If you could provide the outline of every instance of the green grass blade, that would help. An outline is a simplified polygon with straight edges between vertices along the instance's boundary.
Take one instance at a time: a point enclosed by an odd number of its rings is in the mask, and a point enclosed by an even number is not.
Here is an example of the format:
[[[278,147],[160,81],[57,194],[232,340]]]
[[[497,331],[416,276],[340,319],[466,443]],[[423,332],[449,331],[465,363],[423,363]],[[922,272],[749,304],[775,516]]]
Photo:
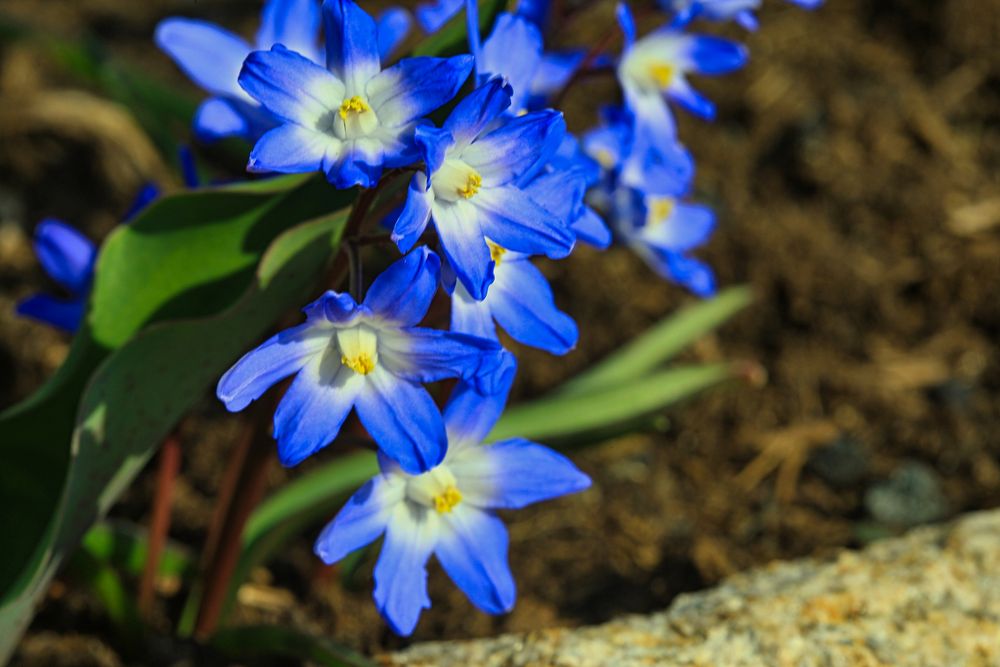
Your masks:
[[[256,625],[223,629],[216,633],[209,642],[211,646],[231,660],[244,660],[255,659],[265,655],[288,658],[293,658],[328,667],[375,667],[375,664],[357,653],[326,638],[313,636],[287,627],[264,625]]]
[[[561,395],[577,395],[621,384],[647,374],[675,356],[698,339],[722,324],[751,303],[753,298],[751,290],[747,287],[735,287],[723,291],[715,298],[692,305],[665,319],[606,359],[570,380],[556,391]]]

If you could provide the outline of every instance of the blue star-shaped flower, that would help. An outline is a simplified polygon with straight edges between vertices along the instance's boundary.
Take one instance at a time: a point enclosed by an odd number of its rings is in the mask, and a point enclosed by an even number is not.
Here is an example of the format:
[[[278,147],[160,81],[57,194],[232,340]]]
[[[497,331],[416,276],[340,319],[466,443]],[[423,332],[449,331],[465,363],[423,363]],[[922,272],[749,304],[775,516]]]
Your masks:
[[[439,465],[420,475],[411,475],[381,458],[382,472],[357,491],[318,538],[314,550],[325,563],[332,564],[384,534],[385,539],[374,573],[376,583],[374,598],[378,608],[396,634],[411,635],[423,609],[429,607],[426,564],[433,553],[456,585],[485,613],[498,614],[509,611],[515,603],[516,589],[507,559],[508,537],[506,528],[494,510],[521,508],[533,503],[585,490],[591,481],[566,458],[546,447],[518,438],[487,445],[480,444],[501,414],[513,375],[512,367],[503,391],[484,396],[468,383],[460,383],[444,411],[450,449]]]
[[[376,22],[352,0],[325,0],[323,8],[326,36],[326,68],[281,45],[249,55],[238,78],[240,86],[280,121],[280,125],[264,134],[252,149],[248,170],[289,173],[322,171],[337,188],[372,187],[380,178],[383,168],[406,166],[419,157],[413,142],[414,131],[422,117],[453,98],[473,67],[471,55],[442,58],[421,57],[404,59],[384,71],[381,66]]]
[[[412,474],[425,471],[441,462],[447,445],[441,414],[422,384],[455,377],[482,380],[484,386],[500,361],[498,343],[466,335],[417,327],[430,305],[439,280],[440,260],[423,246],[390,266],[372,284],[360,305],[350,295],[330,291],[305,308],[306,322],[277,334],[243,357],[219,380],[217,394],[231,412],[241,410],[286,376],[297,375],[274,413],[274,427],[281,463],[294,466],[335,439],[350,410],[357,409],[359,418],[383,452]]]
[[[562,114],[552,111],[535,112],[511,119],[501,119],[502,112],[510,105],[511,89],[500,78],[494,78],[463,99],[440,128],[419,128],[415,138],[423,154],[426,170],[415,174],[410,184],[406,203],[394,227],[393,238],[404,252],[414,244],[432,219],[440,238],[443,252],[463,285],[474,298],[481,300],[493,280],[493,265],[487,239],[507,250],[563,258],[571,250],[575,237],[566,220],[555,215],[525,193],[519,183],[541,168],[558,148],[565,130]]]

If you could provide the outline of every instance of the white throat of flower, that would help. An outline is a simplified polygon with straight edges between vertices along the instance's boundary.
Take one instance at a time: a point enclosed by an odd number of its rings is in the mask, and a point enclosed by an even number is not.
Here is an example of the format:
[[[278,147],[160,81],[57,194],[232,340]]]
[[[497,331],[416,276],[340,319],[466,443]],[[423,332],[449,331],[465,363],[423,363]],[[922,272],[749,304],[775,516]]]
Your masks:
[[[332,134],[342,140],[348,140],[370,135],[378,128],[379,124],[378,116],[364,97],[355,95],[344,99],[332,118]]]
[[[420,505],[434,510],[439,514],[449,514],[462,502],[463,498],[454,475],[446,465],[440,465],[425,473],[408,478],[406,491],[408,499]]]
[[[356,373],[362,375],[367,375],[376,369],[378,362],[378,338],[374,329],[364,325],[358,325],[353,327],[336,330],[336,340],[341,353],[341,363]]]
[[[433,174],[432,183],[435,198],[450,202],[473,199],[483,185],[481,176],[476,170],[459,158],[446,158],[441,167]]]

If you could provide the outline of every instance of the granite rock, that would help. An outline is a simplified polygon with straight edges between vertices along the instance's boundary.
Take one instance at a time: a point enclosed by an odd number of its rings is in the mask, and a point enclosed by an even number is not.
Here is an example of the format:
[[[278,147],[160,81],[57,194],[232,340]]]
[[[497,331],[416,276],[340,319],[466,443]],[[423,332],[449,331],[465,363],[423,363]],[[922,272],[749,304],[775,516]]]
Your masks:
[[[860,552],[845,551],[831,561],[805,560],[783,562],[734,576],[713,589],[679,596],[667,611],[651,615],[627,617],[598,626],[573,629],[555,629],[481,640],[426,643],[378,659],[383,665],[418,667],[623,667],[659,665],[708,666],[851,667],[901,666],[924,667],[1000,666],[1000,512],[974,513],[950,525],[919,528],[904,536],[879,542]]]

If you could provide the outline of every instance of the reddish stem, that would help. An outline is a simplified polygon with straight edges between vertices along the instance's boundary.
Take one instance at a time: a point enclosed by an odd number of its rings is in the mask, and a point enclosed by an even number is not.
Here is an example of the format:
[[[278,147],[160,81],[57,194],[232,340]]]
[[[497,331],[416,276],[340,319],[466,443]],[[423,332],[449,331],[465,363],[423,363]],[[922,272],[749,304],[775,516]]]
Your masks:
[[[159,464],[148,537],[148,552],[140,583],[138,602],[139,611],[146,619],[150,615],[155,597],[155,583],[163,550],[165,546],[171,521],[171,509],[174,489],[180,467],[182,453],[180,441],[175,431],[164,439],[159,456]]]
[[[242,533],[247,520],[263,496],[273,446],[270,440],[270,434],[266,424],[270,411],[262,406],[257,408],[249,444],[238,473],[231,500],[224,517],[221,530],[203,580],[204,589],[194,631],[195,637],[204,640],[214,633],[219,621],[242,545]]]

